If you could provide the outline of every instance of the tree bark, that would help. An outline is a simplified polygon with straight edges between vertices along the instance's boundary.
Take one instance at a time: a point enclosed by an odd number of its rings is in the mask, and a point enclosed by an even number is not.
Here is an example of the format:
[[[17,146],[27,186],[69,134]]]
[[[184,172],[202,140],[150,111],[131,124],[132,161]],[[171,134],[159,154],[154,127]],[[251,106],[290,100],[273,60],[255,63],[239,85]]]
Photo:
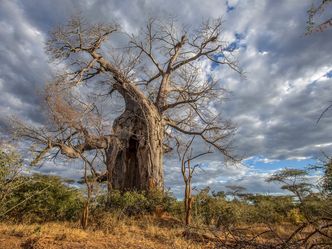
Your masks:
[[[151,190],[157,188],[162,190],[164,181],[163,172],[163,151],[164,129],[163,119],[154,105],[145,98],[136,95],[141,93],[136,90],[134,86],[130,84],[125,84],[120,86],[118,84],[117,89],[123,97],[126,104],[125,111],[113,122],[113,131],[116,136],[112,145],[106,152],[107,159],[108,181],[108,188],[122,190]]]

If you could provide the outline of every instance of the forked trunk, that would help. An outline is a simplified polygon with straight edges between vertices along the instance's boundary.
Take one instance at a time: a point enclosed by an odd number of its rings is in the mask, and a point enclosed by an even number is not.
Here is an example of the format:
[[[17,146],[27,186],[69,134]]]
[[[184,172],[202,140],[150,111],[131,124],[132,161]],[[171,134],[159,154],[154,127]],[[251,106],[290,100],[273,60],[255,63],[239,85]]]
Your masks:
[[[149,190],[157,188],[163,189],[163,150],[164,128],[160,115],[156,108],[145,99],[133,98],[127,93],[123,94],[126,104],[126,108],[122,115],[115,120],[113,126],[114,133],[116,137],[113,145],[107,152],[108,184],[109,189],[130,190]]]

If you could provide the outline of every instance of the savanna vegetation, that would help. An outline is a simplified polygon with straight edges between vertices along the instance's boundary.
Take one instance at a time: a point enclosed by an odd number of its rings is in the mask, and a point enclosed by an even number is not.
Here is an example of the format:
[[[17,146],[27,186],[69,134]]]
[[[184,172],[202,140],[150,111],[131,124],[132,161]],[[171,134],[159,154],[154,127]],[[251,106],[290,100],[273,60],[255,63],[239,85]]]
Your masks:
[[[294,169],[288,168],[277,171],[266,180],[266,184],[279,183],[282,195],[274,195],[251,193],[241,186],[227,186],[228,191],[216,192],[210,190],[209,185],[202,189],[192,189],[195,173],[200,166],[197,159],[214,152],[220,154],[225,161],[240,162],[232,149],[231,138],[235,128],[231,122],[209,111],[209,105],[222,97],[224,91],[212,77],[202,77],[200,59],[205,58],[216,66],[226,66],[240,74],[241,70],[231,48],[222,39],[222,23],[220,19],[205,22],[197,29],[179,29],[173,19],[168,25],[151,18],[139,37],[121,32],[118,25],[90,24],[79,15],[53,31],[46,45],[47,52],[54,61],[68,66],[47,85],[45,92],[45,102],[48,109],[48,122],[46,126],[36,127],[17,119],[12,120],[13,136],[31,145],[33,158],[29,166],[25,157],[8,142],[2,142],[0,148],[0,248],[220,248],[332,248],[332,159],[327,157],[320,165],[311,165],[304,169]],[[163,156],[173,151],[178,153],[183,182],[183,199],[174,197],[172,193],[164,189]],[[42,167],[46,161],[59,159],[75,163],[79,160],[83,165],[83,173],[80,180],[64,179],[57,176],[34,174],[36,165]],[[331,26],[331,19],[316,21],[317,16],[332,2],[326,0],[308,10],[308,33],[321,32]],[[116,118],[108,113],[111,107],[102,105],[115,94],[122,100],[122,114]],[[116,35],[125,36],[126,45],[116,50],[109,39],[120,39]],[[208,145],[199,151],[193,149],[194,139]]]
[[[108,194],[106,183],[100,183],[93,190],[90,197],[88,221],[82,230],[82,223],[88,191],[84,184],[84,180],[76,181],[38,174],[27,174],[19,154],[11,147],[3,145],[1,149],[0,164],[1,169],[0,244],[4,248],[82,248],[87,245],[91,248],[329,248],[331,241],[332,214],[330,208],[332,204],[332,192],[331,159],[319,165],[309,167],[308,170],[286,169],[277,172],[267,179],[267,183],[273,181],[281,183],[281,188],[289,192],[285,195],[268,195],[247,193],[242,186],[228,186],[229,191],[221,192],[210,191],[208,187],[191,193],[191,209],[189,223],[185,200],[176,199],[170,192],[154,191],[125,191],[115,190]],[[317,185],[313,186],[308,180],[309,172],[320,170],[322,174]]]

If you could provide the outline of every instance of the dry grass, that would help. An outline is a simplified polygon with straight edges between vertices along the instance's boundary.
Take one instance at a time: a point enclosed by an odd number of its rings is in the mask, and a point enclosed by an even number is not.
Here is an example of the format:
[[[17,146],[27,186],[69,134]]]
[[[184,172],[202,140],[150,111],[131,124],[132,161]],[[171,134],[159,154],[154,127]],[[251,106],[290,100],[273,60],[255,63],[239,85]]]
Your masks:
[[[274,248],[273,244],[278,242],[276,239],[276,234],[270,232],[264,233],[267,229],[266,225],[244,226],[238,227],[231,232],[224,230],[217,230],[213,231],[202,227],[185,231],[182,223],[177,219],[170,217],[165,217],[145,216],[138,218],[131,218],[117,214],[103,213],[94,219],[87,230],[80,229],[79,224],[75,223],[64,222],[39,224],[10,224],[0,223],[0,249],[14,249],[18,248],[29,249],[56,249],[61,248],[65,249],[98,248],[117,248],[121,249],[142,248],[153,248],[160,249],[177,248],[181,249],[216,248]],[[288,224],[274,226],[272,230],[276,232],[283,239],[287,238],[294,228]],[[247,247],[233,247],[235,240],[249,240],[262,232],[262,235],[255,238],[252,245]],[[236,239],[232,237],[236,233]]]
[[[84,231],[79,228],[78,224],[65,222],[59,223],[34,224],[30,225],[22,224],[0,224],[0,248],[7,249],[5,248],[14,249],[18,248],[31,249],[82,248],[129,248],[154,248],[158,249],[169,248],[189,248],[193,249],[204,248],[214,248],[213,243],[201,243],[186,239],[182,236],[183,228],[171,220],[163,219],[147,216],[140,219],[119,218],[109,214],[109,217],[105,217],[97,223],[92,223],[88,230]]]

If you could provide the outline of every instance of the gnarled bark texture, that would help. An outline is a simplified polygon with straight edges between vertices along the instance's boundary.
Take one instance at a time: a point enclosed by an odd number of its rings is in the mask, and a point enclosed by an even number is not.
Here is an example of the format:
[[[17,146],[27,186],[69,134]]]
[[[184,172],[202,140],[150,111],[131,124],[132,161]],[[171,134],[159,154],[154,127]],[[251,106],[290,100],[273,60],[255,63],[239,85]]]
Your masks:
[[[154,188],[163,188],[163,151],[164,129],[163,121],[158,111],[153,104],[149,102],[146,98],[140,98],[139,91],[129,84],[123,84],[118,86],[118,90],[123,97],[126,103],[125,110],[114,122],[113,127],[114,134],[117,134],[111,146],[107,151],[107,164],[109,188],[124,190],[150,190]]]

